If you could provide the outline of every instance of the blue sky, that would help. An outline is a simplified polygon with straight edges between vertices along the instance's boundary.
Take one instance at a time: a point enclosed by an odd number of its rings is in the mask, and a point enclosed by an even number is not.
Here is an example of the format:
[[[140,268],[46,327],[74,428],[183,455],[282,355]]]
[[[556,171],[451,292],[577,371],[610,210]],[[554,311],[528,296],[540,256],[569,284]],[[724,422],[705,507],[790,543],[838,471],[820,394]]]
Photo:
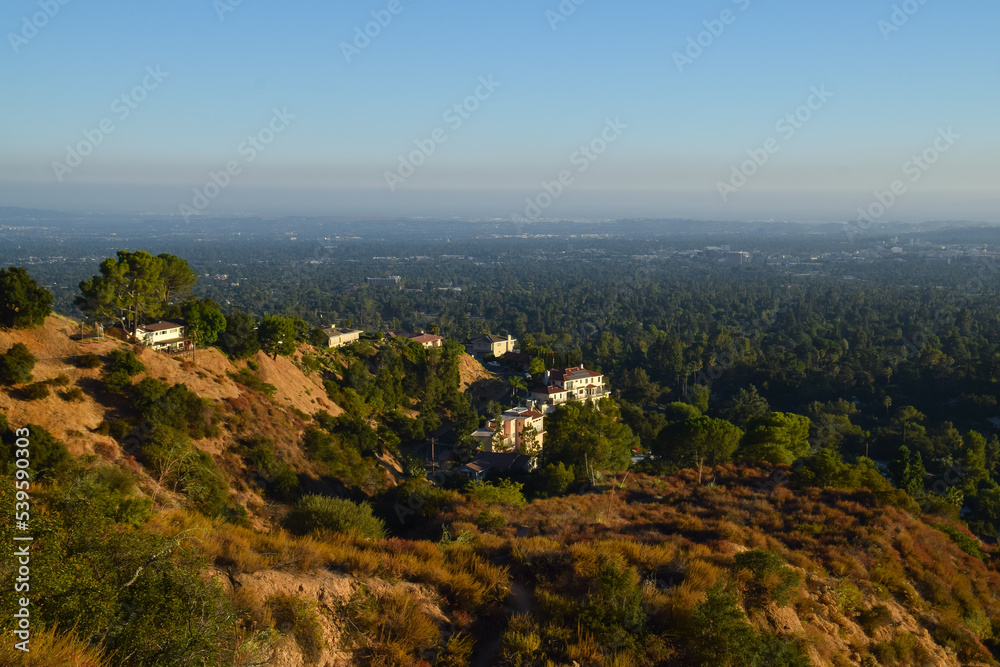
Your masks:
[[[887,214],[886,219],[962,218],[1000,221],[1000,123],[1000,42],[996,38],[1000,8],[994,0],[911,0],[894,5],[912,12],[892,33],[893,1],[845,0],[835,3],[751,0],[700,2],[586,0],[552,29],[560,0],[398,0],[401,10],[349,63],[341,50],[390,0],[344,3],[208,0],[130,3],[101,0],[10,0],[0,8],[0,75],[6,99],[0,110],[0,205],[175,212],[232,160],[240,171],[200,212],[312,213],[316,214],[505,217],[518,213],[565,169],[574,177],[542,217],[675,217],[843,220],[902,176],[904,162],[932,147],[941,127],[960,135]],[[440,127],[448,138],[392,191],[385,175]],[[629,126],[581,174],[571,161],[575,151],[599,137],[609,117]],[[54,165],[106,119],[115,127],[60,182]],[[776,131],[776,121],[805,104],[814,86],[833,93],[790,138]],[[475,92],[482,76],[501,84],[454,130],[443,113]],[[239,146],[268,126],[276,108],[295,116],[251,162]],[[732,171],[772,138],[780,147],[735,190],[723,198],[719,184],[740,182]],[[115,100],[142,83],[149,67],[168,74],[124,119]],[[700,35],[704,49],[679,71],[674,56]],[[34,34],[29,25],[47,3],[52,16]]]

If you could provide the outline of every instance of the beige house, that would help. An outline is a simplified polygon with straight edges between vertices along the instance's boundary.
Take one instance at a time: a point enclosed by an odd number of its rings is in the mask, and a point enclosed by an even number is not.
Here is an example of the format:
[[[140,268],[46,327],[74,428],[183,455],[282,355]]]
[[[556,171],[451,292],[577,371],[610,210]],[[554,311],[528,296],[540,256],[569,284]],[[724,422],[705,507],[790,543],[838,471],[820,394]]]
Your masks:
[[[407,338],[422,345],[424,348],[428,349],[439,348],[443,346],[444,338],[430,334],[422,333],[418,334],[400,333],[391,333],[390,336],[397,337]]]
[[[184,324],[172,321],[162,321],[151,324],[141,325],[137,328],[135,336],[138,341],[155,350],[173,352],[179,352],[189,350],[192,342],[186,337],[186,328]]]
[[[327,336],[327,348],[338,348],[349,344],[358,341],[363,332],[360,330],[339,330],[332,327],[327,329],[323,329],[323,333]]]
[[[572,400],[587,401],[596,401],[609,395],[609,391],[606,385],[604,375],[581,367],[547,370],[544,376],[544,386],[533,389],[529,393],[530,399],[539,404],[545,413],[550,413],[559,405]]]
[[[544,444],[545,429],[544,424],[544,414],[533,409],[525,407],[517,407],[502,413],[500,421],[501,443],[497,444],[494,440],[497,429],[497,421],[491,421],[483,428],[473,433],[473,437],[479,441],[485,451],[514,451],[518,453],[534,456],[540,452]]]
[[[514,352],[517,340],[508,335],[506,338],[493,335],[483,335],[472,340],[466,344],[467,351],[475,357],[481,359],[487,356],[491,355],[495,357],[500,357],[509,352]]]

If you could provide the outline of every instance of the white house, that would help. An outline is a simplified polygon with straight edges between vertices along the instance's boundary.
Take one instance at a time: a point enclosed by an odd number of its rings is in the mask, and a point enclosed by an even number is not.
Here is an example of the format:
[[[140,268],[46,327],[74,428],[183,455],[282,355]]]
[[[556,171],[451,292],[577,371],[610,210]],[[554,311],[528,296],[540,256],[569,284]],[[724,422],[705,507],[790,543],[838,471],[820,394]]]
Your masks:
[[[544,386],[533,389],[529,392],[530,399],[542,407],[543,412],[548,413],[553,412],[556,406],[572,400],[587,401],[596,401],[609,395],[609,391],[606,385],[604,375],[580,366],[563,369],[554,369],[546,371],[543,379]]]
[[[329,328],[321,330],[327,337],[327,348],[338,348],[349,344],[358,341],[363,332],[360,330],[341,330],[333,328]]]
[[[186,328],[183,323],[174,321],[162,321],[151,324],[141,325],[136,329],[136,340],[157,351],[180,352],[190,349],[191,343],[186,334]]]

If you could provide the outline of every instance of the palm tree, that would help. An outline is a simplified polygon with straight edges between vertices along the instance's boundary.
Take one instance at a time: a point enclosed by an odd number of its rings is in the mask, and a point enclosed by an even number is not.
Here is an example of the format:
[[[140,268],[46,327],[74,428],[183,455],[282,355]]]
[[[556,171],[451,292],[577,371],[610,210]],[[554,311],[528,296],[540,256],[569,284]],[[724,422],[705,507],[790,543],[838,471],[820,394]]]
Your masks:
[[[522,377],[515,375],[508,378],[508,384],[511,390],[511,398],[513,399],[517,391],[527,391],[527,385]]]

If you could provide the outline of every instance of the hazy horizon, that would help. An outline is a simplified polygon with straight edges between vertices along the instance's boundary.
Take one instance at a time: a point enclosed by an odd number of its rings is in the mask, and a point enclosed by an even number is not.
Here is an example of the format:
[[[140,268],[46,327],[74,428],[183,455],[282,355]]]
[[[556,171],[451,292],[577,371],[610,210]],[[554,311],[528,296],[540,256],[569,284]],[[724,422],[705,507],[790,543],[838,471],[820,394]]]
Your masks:
[[[1000,8],[983,0],[961,4],[845,2],[816,8],[785,1],[723,0],[710,6],[666,6],[647,0],[621,5],[573,0],[493,5],[375,0],[352,6],[189,0],[158,6],[19,0],[0,9],[7,45],[0,72],[16,102],[0,110],[7,131],[0,140],[0,206],[117,212],[497,218],[666,218],[846,221],[873,207],[880,222],[952,219],[1000,222],[1000,170],[994,158],[1000,144],[997,47],[992,30]]]

